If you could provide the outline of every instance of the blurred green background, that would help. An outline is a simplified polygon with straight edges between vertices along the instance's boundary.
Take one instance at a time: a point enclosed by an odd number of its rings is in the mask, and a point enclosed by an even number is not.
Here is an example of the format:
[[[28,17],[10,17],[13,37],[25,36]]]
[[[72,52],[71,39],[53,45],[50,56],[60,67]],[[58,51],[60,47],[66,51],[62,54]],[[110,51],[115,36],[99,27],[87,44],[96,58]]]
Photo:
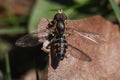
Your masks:
[[[48,55],[46,54],[41,50],[40,49],[41,45],[35,47],[23,48],[15,46],[15,41],[20,37],[25,34],[29,33],[36,30],[37,28],[38,23],[40,19],[41,18],[45,18],[52,19],[54,15],[57,11],[57,9],[63,9],[66,14],[68,17],[68,19],[78,19],[85,18],[96,15],[100,15],[102,16],[113,23],[120,25],[120,12],[119,8],[120,0],[0,0],[0,80],[30,80],[28,79],[32,77],[30,76],[37,78],[32,80],[39,80],[38,77],[38,74],[40,79],[40,80],[44,80],[47,79],[47,69]]]

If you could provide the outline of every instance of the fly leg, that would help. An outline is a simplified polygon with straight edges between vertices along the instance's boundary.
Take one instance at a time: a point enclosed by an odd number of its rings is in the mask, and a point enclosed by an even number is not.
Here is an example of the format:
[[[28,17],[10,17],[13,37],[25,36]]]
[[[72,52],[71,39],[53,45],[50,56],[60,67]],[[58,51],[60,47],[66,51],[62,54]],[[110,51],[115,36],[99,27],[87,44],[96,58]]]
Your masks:
[[[47,39],[43,44],[43,47],[41,49],[47,53],[51,52],[50,51],[50,43]]]
[[[53,37],[53,39],[51,41],[47,40],[43,43],[43,47],[41,49],[47,53],[51,52],[50,51],[50,47],[52,43],[56,41]]]

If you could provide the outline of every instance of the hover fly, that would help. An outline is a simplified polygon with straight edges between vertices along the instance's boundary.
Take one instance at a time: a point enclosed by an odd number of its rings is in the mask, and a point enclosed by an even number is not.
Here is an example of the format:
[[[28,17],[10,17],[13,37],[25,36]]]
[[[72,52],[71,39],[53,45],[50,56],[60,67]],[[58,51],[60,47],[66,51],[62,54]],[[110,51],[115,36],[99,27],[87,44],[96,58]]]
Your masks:
[[[69,37],[70,33],[69,35],[69,30],[71,34],[72,31],[74,34],[79,34],[77,35],[82,36],[86,39],[88,39],[88,40],[93,42],[94,43],[99,43],[100,41],[104,41],[104,39],[99,35],[94,33],[86,32],[81,31],[73,29],[68,29],[68,32],[67,29],[66,23],[65,21],[67,20],[67,16],[63,13],[61,9],[57,11],[59,12],[55,14],[53,19],[48,25],[48,27],[46,31],[42,30],[44,31],[42,31],[31,33],[22,37],[16,41],[16,45],[19,46],[24,47],[35,46],[41,43],[45,44],[43,43],[46,41],[50,42],[46,45],[47,50],[48,49],[52,49],[50,48],[54,49],[55,53],[55,55],[59,60],[63,60],[65,56],[65,55],[67,52],[67,50],[72,49],[75,53],[70,52],[69,54],[71,54],[71,55],[80,59],[81,58],[88,61],[91,61],[91,58],[83,52],[80,50],[76,48],[69,44],[71,43],[67,42],[67,37]],[[37,34],[47,34],[45,35],[37,36],[39,35]]]

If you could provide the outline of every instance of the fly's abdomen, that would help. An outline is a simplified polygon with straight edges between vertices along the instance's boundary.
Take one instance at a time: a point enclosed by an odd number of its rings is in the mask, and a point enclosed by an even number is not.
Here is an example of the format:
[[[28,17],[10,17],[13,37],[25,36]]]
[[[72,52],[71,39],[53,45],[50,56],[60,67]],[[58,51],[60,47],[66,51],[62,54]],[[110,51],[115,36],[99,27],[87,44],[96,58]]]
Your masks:
[[[58,59],[63,60],[64,59],[67,47],[67,43],[65,38],[63,37],[62,37],[58,39],[59,40],[54,43],[54,48],[56,52],[56,57],[58,57]]]
[[[64,59],[67,47],[68,46],[64,43],[60,43],[59,46],[56,51],[56,56],[61,60],[63,60]]]

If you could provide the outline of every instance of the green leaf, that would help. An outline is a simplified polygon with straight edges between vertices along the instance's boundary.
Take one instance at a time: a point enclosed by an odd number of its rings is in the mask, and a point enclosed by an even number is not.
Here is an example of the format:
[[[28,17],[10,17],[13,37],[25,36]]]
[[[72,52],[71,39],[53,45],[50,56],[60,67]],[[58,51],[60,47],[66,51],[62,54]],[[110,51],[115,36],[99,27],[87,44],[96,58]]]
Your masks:
[[[75,2],[81,5],[81,6],[86,4],[90,2],[90,0],[74,0]]]
[[[0,29],[0,35],[7,34],[21,34],[26,32],[26,29],[21,27],[21,28],[18,27],[14,28],[16,27],[12,28]]]
[[[119,7],[115,2],[115,0],[109,0],[110,3],[112,8],[113,8],[115,14],[118,20],[118,21],[120,25],[120,11]]]

